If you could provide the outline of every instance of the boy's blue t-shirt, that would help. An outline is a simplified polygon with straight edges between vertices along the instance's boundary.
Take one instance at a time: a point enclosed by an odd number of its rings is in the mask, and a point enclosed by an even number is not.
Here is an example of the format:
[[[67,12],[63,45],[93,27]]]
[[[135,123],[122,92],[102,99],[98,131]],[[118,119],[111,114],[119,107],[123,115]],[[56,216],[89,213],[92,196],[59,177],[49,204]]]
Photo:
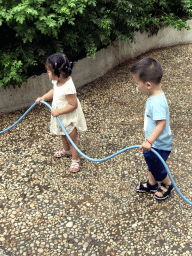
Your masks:
[[[161,134],[153,144],[152,147],[160,150],[164,150],[171,151],[172,147],[172,133],[170,128],[169,119],[169,109],[167,101],[165,96],[163,92],[162,93],[152,97],[148,98],[146,102],[145,114],[144,125],[145,134],[145,138],[146,140],[153,131],[157,125],[156,121],[161,120],[166,120],[166,125],[162,133]]]

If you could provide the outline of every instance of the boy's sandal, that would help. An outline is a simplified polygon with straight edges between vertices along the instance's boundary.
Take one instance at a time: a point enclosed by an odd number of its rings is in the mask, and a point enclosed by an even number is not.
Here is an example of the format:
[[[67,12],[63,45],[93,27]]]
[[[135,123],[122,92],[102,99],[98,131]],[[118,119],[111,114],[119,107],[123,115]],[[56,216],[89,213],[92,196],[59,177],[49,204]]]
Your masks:
[[[147,182],[141,182],[139,186],[139,187],[138,189],[136,185],[135,190],[138,192],[143,192],[141,193],[146,192],[151,192],[153,193],[157,191],[158,189],[158,183],[154,184],[156,185],[152,185],[148,182],[150,181],[148,179]],[[145,188],[144,184],[148,184],[147,185]]]
[[[58,150],[54,155],[54,157],[59,158],[63,156],[71,156],[72,155],[71,150],[67,151],[64,150],[66,149],[60,149],[62,150]]]
[[[167,191],[162,190],[160,187],[158,188],[157,192],[161,192],[162,194],[162,196],[160,196],[154,195],[155,198],[159,200],[162,200],[167,198],[171,192],[173,189],[174,191],[174,188],[172,184],[170,185],[166,185],[163,183],[161,183],[161,186],[165,187],[167,190]]]
[[[79,167],[80,159],[76,160],[72,160],[72,163],[70,167],[70,171],[74,173],[79,171]]]

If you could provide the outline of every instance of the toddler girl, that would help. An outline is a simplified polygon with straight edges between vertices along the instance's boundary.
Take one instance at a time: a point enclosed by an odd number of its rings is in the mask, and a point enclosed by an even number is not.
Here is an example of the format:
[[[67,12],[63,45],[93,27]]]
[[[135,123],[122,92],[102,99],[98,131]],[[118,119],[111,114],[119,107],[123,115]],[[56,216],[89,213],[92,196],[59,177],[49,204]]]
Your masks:
[[[49,79],[52,80],[53,88],[47,93],[41,97],[36,99],[36,103],[41,105],[40,101],[46,101],[53,98],[51,116],[51,123],[50,130],[53,134],[60,135],[62,140],[63,145],[63,149],[58,150],[54,155],[55,157],[70,156],[72,155],[72,163],[70,169],[71,172],[77,172],[79,169],[79,165],[80,161],[78,152],[75,149],[71,144],[60,126],[56,118],[58,115],[66,130],[77,147],[78,148],[77,131],[82,132],[87,130],[85,118],[79,101],[76,95],[76,89],[73,82],[71,76],[73,65],[68,59],[64,53],[57,53],[48,57],[45,64],[46,69],[48,73]]]

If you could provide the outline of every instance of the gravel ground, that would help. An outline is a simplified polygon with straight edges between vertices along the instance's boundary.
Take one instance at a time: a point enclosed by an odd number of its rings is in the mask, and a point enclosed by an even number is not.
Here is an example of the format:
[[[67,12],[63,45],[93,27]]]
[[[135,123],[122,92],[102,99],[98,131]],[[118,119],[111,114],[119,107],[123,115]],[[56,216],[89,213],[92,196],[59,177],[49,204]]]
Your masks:
[[[102,163],[93,163],[81,157],[81,167],[79,172],[74,174],[69,172],[70,158],[55,159],[53,155],[56,150],[61,147],[61,142],[59,137],[51,135],[49,131],[50,113],[46,106],[36,106],[25,118],[22,122],[11,130],[0,135],[0,237],[0,256],[29,255],[64,256],[68,255],[75,256],[125,256],[130,255],[140,256],[191,255],[192,245],[192,206],[185,203],[175,191],[164,201],[157,201],[152,194],[138,194],[133,190],[140,180],[146,180],[147,167],[142,154],[137,148],[121,154],[112,159]],[[162,83],[162,87],[166,95],[170,109],[171,128],[173,133],[173,149],[167,163],[178,187],[188,199],[192,201],[192,163],[191,156],[192,144],[191,133],[192,53],[192,45],[184,45],[151,51],[132,60],[127,61],[116,67],[102,77],[78,89],[78,96],[81,102],[87,121],[88,131],[80,136],[80,149],[87,155],[94,158],[102,158],[128,146],[141,144],[144,138],[143,127],[143,121],[146,96],[136,92],[130,73],[130,67],[140,58],[151,55],[160,61],[164,69],[164,77]],[[27,109],[24,109],[7,114],[0,115],[0,131],[14,123]]]

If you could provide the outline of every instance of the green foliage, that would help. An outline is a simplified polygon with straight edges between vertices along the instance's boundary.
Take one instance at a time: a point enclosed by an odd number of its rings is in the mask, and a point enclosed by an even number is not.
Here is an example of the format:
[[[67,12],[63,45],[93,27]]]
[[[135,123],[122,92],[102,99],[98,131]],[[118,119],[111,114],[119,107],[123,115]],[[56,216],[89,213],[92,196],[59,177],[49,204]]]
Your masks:
[[[136,30],[142,32],[146,31],[151,35],[158,32],[161,27],[172,26],[180,31],[182,28],[189,29],[186,23],[186,19],[192,17],[192,0],[124,0],[22,0],[0,0],[0,31],[3,38],[0,53],[0,65],[1,69],[0,78],[0,87],[15,86],[20,86],[22,82],[32,75],[44,72],[44,63],[47,56],[55,52],[63,51],[74,61],[82,58],[86,56],[94,56],[97,50],[107,46],[116,40],[134,41],[134,35]]]
[[[3,53],[1,57],[2,67],[3,72],[2,76],[3,78],[0,82],[0,86],[4,86],[4,84],[12,84],[14,85],[16,81],[17,84],[21,84],[21,82],[19,79],[19,77],[23,78],[23,81],[26,80],[24,76],[18,76],[18,73],[20,73],[21,75],[23,63],[19,60],[14,60],[15,55],[10,53],[9,55],[4,53]]]

